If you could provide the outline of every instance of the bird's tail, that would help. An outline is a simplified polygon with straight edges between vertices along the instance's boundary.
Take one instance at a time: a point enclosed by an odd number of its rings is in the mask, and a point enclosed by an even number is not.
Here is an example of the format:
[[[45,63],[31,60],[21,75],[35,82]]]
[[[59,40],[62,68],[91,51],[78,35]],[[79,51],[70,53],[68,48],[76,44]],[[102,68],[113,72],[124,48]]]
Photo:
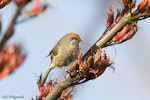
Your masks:
[[[46,58],[52,54],[50,53],[44,58]]]
[[[50,72],[50,71],[54,68],[56,67],[51,63],[46,72],[44,75],[45,76],[42,76],[41,84],[44,85],[45,82]]]

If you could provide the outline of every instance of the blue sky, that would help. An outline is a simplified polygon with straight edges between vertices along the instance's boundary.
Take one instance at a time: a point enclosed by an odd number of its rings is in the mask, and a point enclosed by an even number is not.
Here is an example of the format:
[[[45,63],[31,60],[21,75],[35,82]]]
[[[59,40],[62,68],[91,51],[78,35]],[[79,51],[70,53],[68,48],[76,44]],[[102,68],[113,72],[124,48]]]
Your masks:
[[[39,93],[37,87],[36,82],[38,78],[35,74],[39,75],[45,72],[47,68],[50,63],[50,59],[45,57],[53,47],[60,38],[65,34],[71,32],[75,32],[79,33],[84,43],[82,44],[83,48],[87,50],[98,38],[105,29],[106,20],[107,18],[106,13],[109,9],[110,4],[121,7],[116,1],[118,0],[53,0],[53,9],[48,9],[44,14],[26,22],[20,24],[15,27],[15,34],[9,42],[10,44],[16,42],[22,43],[26,50],[28,55],[24,63],[12,74],[0,81],[0,100],[1,100],[3,95],[12,95],[17,96],[24,95],[24,99],[20,100],[29,100],[34,97]],[[150,82],[149,75],[150,67],[149,62],[150,52],[149,54],[150,48],[149,44],[150,40],[149,38],[150,28],[149,30],[150,19],[148,19],[139,22],[139,28],[137,34],[133,38],[125,43],[115,46],[117,52],[114,60],[115,64],[114,65],[116,69],[115,72],[108,68],[103,75],[96,79],[88,82],[82,85],[76,87],[73,93],[74,95],[73,100],[110,100],[150,100]],[[8,24],[16,8],[12,2],[11,4],[6,7],[2,10],[0,10],[0,13],[4,14],[3,19],[3,31],[5,31]],[[115,54],[113,47],[104,48],[110,55],[111,58],[113,58]],[[52,78],[60,77],[58,67],[52,71]],[[11,100],[10,98],[5,100]]]

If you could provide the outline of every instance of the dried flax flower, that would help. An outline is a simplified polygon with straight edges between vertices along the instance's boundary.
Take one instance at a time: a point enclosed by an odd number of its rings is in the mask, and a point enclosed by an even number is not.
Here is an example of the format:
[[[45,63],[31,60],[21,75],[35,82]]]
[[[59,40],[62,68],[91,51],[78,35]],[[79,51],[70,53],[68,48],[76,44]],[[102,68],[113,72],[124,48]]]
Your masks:
[[[82,57],[79,57],[78,62],[73,64],[70,68],[68,72],[68,74],[69,74],[71,78],[75,77],[80,74],[84,76],[83,79],[78,81],[79,84],[87,81],[90,80],[94,79],[98,77],[102,74],[103,74],[103,73],[108,66],[109,68],[112,64],[112,62],[110,62],[110,57],[106,55],[106,53],[104,50],[103,52],[101,48],[99,48],[94,54],[90,56],[86,59],[82,61]],[[82,63],[77,63],[80,62]]]
[[[108,17],[106,25],[106,27],[109,27],[112,23],[113,25],[114,17],[114,6],[111,6],[109,12],[107,13]]]
[[[13,44],[8,46],[2,51],[0,51],[0,79],[4,78],[5,77],[15,71],[24,61],[26,57],[26,55],[23,51],[22,53],[22,46],[20,45]]]
[[[41,4],[41,0],[35,0],[34,4],[30,10],[28,11],[24,11],[24,14],[29,17],[31,17],[39,15],[45,11],[47,7],[47,5],[45,4]]]
[[[40,81],[38,82],[38,86],[40,94],[39,97],[38,95],[36,99],[39,100],[44,100],[47,95],[60,83],[56,80],[56,81],[51,80],[47,82],[46,85],[42,86],[41,84],[40,86]],[[73,89],[73,88],[71,85],[70,87],[64,90],[61,94],[61,96],[56,100],[71,100],[72,98],[72,94],[71,93]]]
[[[65,79],[67,83],[68,80],[72,80],[72,79],[77,77],[81,75],[81,77],[78,81],[77,79],[74,83],[71,84],[80,84],[90,80],[92,80],[100,76],[104,72],[106,68],[111,66],[112,65],[112,61],[111,63],[110,60],[109,56],[107,56],[105,51],[101,51],[103,50],[101,48],[97,50],[96,53],[95,53],[91,56],[86,59],[87,60],[82,60],[82,55],[81,51],[80,54],[78,58],[77,62],[73,63],[70,68],[67,72],[68,73],[66,79]],[[40,94],[41,95],[37,96],[37,100],[44,100],[49,93],[52,93],[50,92],[59,85],[61,86],[60,83],[62,82],[54,81],[51,80],[49,81],[44,86],[40,84],[41,82],[40,83],[41,79],[41,76],[40,79],[38,81],[38,86],[39,88]],[[70,87],[66,89],[61,93],[60,97],[56,100],[71,100],[73,95],[71,93],[72,89],[73,91],[74,86],[68,86]]]
[[[114,9],[111,5],[109,12],[108,13],[108,17],[106,25],[106,29],[99,39],[95,42],[89,50],[82,56],[82,54],[79,55],[78,61],[71,65],[70,69],[67,71],[68,73],[65,80],[61,82],[57,85],[52,90],[45,98],[47,100],[51,100],[59,98],[61,94],[63,91],[71,86],[74,86],[78,84],[84,83],[90,80],[96,79],[98,77],[103,74],[107,67],[110,67],[114,69],[112,65],[114,63],[110,61],[110,57],[108,56],[107,56],[106,52],[101,49],[102,48],[116,44],[119,44],[124,42],[130,39],[136,34],[138,29],[137,26],[138,21],[141,20],[145,19],[149,17],[150,17],[150,0],[142,0],[138,6],[136,6],[136,0],[122,0],[122,5],[123,5],[122,9],[118,9],[117,12],[117,14],[114,19]]]

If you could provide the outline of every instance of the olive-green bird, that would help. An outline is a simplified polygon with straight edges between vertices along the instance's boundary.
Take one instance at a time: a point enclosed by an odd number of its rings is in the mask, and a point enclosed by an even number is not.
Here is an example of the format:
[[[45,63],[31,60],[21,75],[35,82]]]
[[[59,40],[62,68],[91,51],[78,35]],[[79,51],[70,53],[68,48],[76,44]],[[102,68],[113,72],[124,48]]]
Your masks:
[[[57,43],[55,46],[50,52],[48,56],[50,56],[51,60],[51,62],[50,66],[49,66],[47,71],[45,75],[44,75],[42,80],[44,81],[42,82],[45,82],[47,77],[49,73],[53,68],[58,67],[60,68],[64,66],[68,66],[71,63],[76,60],[79,52],[79,42],[81,41],[80,36],[76,33],[72,32],[72,33],[67,34],[62,37]]]

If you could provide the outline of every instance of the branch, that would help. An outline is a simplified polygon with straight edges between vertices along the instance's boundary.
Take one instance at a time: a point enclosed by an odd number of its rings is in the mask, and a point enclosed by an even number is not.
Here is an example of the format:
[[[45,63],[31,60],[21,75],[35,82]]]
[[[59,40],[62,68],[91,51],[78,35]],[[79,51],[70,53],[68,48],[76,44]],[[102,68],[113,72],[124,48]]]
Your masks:
[[[14,4],[16,5],[17,9],[8,26],[6,30],[2,36],[0,42],[0,79],[4,78],[6,76],[14,71],[18,66],[22,64],[26,57],[26,52],[25,54],[23,50],[22,52],[22,47],[20,43],[20,45],[14,44],[12,44],[8,46],[7,43],[11,37],[15,34],[15,25],[18,25],[17,19],[21,16],[19,15],[23,14],[24,7],[26,7],[28,3],[29,3],[33,0],[13,0]],[[18,22],[20,23],[26,21],[29,19],[33,18],[39,15],[45,11],[47,7],[47,5],[42,3],[42,0],[35,0],[33,5],[31,9],[32,10],[26,11],[26,13],[28,16],[28,18],[22,20]],[[0,8],[3,7],[11,1],[12,0],[0,0]],[[13,61],[14,63],[9,63]]]
[[[150,17],[150,3],[147,1],[146,3],[142,1],[137,8],[136,10],[135,7],[135,2],[136,0],[131,1],[133,0],[128,1],[126,0],[121,0],[127,2],[123,2],[124,7],[121,13],[118,9],[118,12],[115,20],[112,18],[114,17],[113,13],[113,9],[111,6],[110,11],[108,14],[107,27],[107,28],[102,35],[92,47],[85,53],[83,57],[79,58],[78,62],[71,66],[71,70],[70,68],[68,72],[69,76],[70,77],[67,77],[65,81],[60,82],[54,89],[52,89],[46,97],[45,100],[54,100],[58,99],[62,92],[63,91],[67,88],[71,86],[77,85],[96,78],[102,74],[104,74],[103,73],[107,67],[111,67],[112,63],[109,58],[104,51],[104,53],[103,54],[100,48],[103,48],[109,46],[113,44],[117,44],[122,43],[130,39],[134,36],[137,31],[137,24],[138,20],[140,20],[145,19]]]
[[[23,1],[17,10],[12,19],[9,26],[8,27],[3,37],[1,42],[0,43],[0,50],[2,50],[7,41],[12,37],[14,33],[14,29],[16,22],[17,19],[21,13],[22,10],[29,1],[30,0],[23,0]]]
[[[25,53],[21,44],[14,44],[14,43],[10,45],[7,45],[8,40],[12,37],[15,32],[14,33],[17,18],[19,17],[23,9],[27,4],[28,2],[29,4],[30,0],[20,0],[17,4],[17,1],[15,0],[13,1],[16,3],[17,9],[13,17],[10,22],[9,27],[8,25],[7,29],[4,34],[1,38],[0,45],[0,68],[1,66],[0,71],[0,79],[4,78],[6,76],[15,71],[15,69],[19,67],[24,61],[26,57],[27,54]],[[0,4],[5,2],[9,0],[0,0]],[[13,63],[10,62],[15,62]]]
[[[30,16],[32,17],[28,17],[17,22],[16,23],[17,25],[24,22],[28,21],[36,17],[37,16]]]
[[[76,84],[75,83],[78,79],[79,81],[82,76],[78,75],[77,77],[70,79],[66,81],[64,81],[58,84],[53,90],[44,100],[55,100],[61,95],[62,91],[69,87]]]
[[[114,35],[116,35],[117,31],[118,32],[124,27],[128,24],[134,22],[135,22],[142,19],[142,20],[150,17],[150,11],[149,13],[147,12],[143,13],[139,13],[138,15],[132,16],[131,15],[133,14],[129,13],[122,18],[111,30],[108,30],[103,33],[105,35],[102,35],[99,39],[86,53],[83,57],[83,60],[91,55],[92,52],[96,52],[95,51],[99,48],[102,48],[108,46],[107,43],[111,40]],[[92,51],[91,53],[91,51],[91,49]]]

